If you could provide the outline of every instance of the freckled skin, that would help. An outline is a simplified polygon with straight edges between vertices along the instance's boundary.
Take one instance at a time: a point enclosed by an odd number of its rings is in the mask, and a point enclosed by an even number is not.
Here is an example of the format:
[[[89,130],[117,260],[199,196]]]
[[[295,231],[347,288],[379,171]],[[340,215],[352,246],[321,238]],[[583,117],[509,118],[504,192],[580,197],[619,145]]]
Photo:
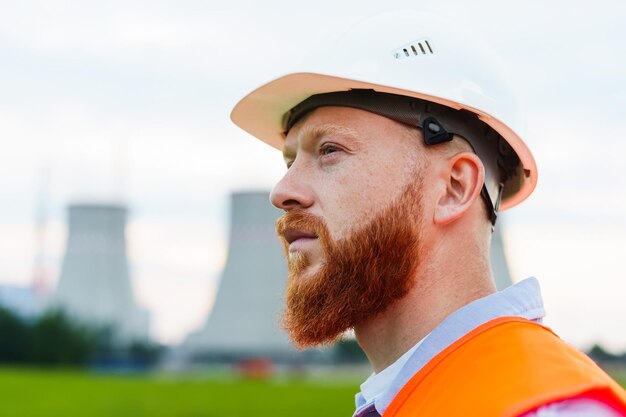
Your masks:
[[[413,178],[417,165],[423,162],[424,148],[416,135],[407,134],[407,127],[389,119],[362,110],[340,107],[322,107],[312,112],[291,129],[285,141],[285,159],[290,168],[272,191],[271,198],[274,205],[285,210],[300,208],[323,218],[326,223],[331,237],[336,240],[346,236],[356,228],[371,219],[397,197],[408,181]],[[313,270],[322,255],[319,246],[313,241],[307,246]],[[331,152],[324,146],[334,146]]]

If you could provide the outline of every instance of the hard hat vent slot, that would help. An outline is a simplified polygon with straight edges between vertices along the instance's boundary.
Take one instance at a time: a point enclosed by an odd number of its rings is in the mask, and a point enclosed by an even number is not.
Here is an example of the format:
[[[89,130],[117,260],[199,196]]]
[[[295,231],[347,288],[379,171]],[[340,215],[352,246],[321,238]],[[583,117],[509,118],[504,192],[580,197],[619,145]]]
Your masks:
[[[420,56],[434,55],[434,51],[430,41],[424,38],[412,42],[397,49],[393,51],[393,55],[395,59],[401,59],[412,58]]]

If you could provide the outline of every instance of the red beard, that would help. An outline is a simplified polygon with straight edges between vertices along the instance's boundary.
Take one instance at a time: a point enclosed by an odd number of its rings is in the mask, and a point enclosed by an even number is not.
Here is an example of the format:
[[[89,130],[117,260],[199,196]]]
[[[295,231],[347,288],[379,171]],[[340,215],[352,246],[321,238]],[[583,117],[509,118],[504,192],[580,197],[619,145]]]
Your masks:
[[[383,312],[395,301],[406,295],[413,285],[411,277],[417,266],[420,235],[418,224],[421,218],[420,201],[419,183],[408,185],[399,198],[367,224],[342,239],[333,242],[323,219],[298,209],[289,211],[277,221],[276,228],[288,260],[289,273],[286,294],[286,308],[283,314],[283,325],[295,345],[301,348],[334,342],[345,331]],[[291,228],[315,234],[318,238],[324,252],[324,262],[316,273],[308,275],[305,269],[311,264],[305,253],[288,254],[289,243],[285,240],[284,231]]]

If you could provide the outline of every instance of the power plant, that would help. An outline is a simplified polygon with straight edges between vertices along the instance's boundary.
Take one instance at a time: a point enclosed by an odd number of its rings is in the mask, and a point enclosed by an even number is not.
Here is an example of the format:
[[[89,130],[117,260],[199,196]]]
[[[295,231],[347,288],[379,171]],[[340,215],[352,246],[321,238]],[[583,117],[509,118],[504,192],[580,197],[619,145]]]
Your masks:
[[[218,360],[236,360],[241,358],[262,356],[281,361],[291,361],[306,358],[320,358],[324,356],[320,351],[301,352],[291,346],[287,337],[280,327],[280,313],[283,307],[283,294],[287,271],[281,247],[275,234],[274,225],[281,212],[270,205],[268,192],[240,192],[231,196],[231,223],[227,263],[223,271],[215,303],[203,328],[188,337],[183,348],[193,356]],[[118,342],[149,340],[149,314],[136,304],[130,279],[125,232],[127,209],[122,205],[74,204],[69,207],[69,230],[66,250],[59,282],[51,305],[63,308],[70,316],[87,323],[111,327]],[[510,285],[511,280],[505,256],[499,225],[495,231],[492,245],[491,260],[497,288],[502,289]]]
[[[148,340],[149,335],[149,314],[136,305],[130,279],[125,231],[128,210],[122,205],[74,204],[69,207],[69,229],[66,249],[59,281],[52,305],[61,308],[72,317],[85,323],[111,327],[115,343],[123,343]]]

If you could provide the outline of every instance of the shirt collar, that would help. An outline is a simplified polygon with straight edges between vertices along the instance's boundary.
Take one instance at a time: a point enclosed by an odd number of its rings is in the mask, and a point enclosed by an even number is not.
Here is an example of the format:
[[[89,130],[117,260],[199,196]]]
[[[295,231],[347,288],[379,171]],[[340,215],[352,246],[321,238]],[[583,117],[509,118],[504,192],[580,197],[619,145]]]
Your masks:
[[[361,390],[360,394],[365,402],[366,403],[371,403],[375,398],[383,393],[386,389],[390,382],[394,380],[402,368],[413,353],[425,339],[425,337],[416,344],[393,363],[389,366],[378,373],[374,373],[370,375],[365,382],[360,385]]]

